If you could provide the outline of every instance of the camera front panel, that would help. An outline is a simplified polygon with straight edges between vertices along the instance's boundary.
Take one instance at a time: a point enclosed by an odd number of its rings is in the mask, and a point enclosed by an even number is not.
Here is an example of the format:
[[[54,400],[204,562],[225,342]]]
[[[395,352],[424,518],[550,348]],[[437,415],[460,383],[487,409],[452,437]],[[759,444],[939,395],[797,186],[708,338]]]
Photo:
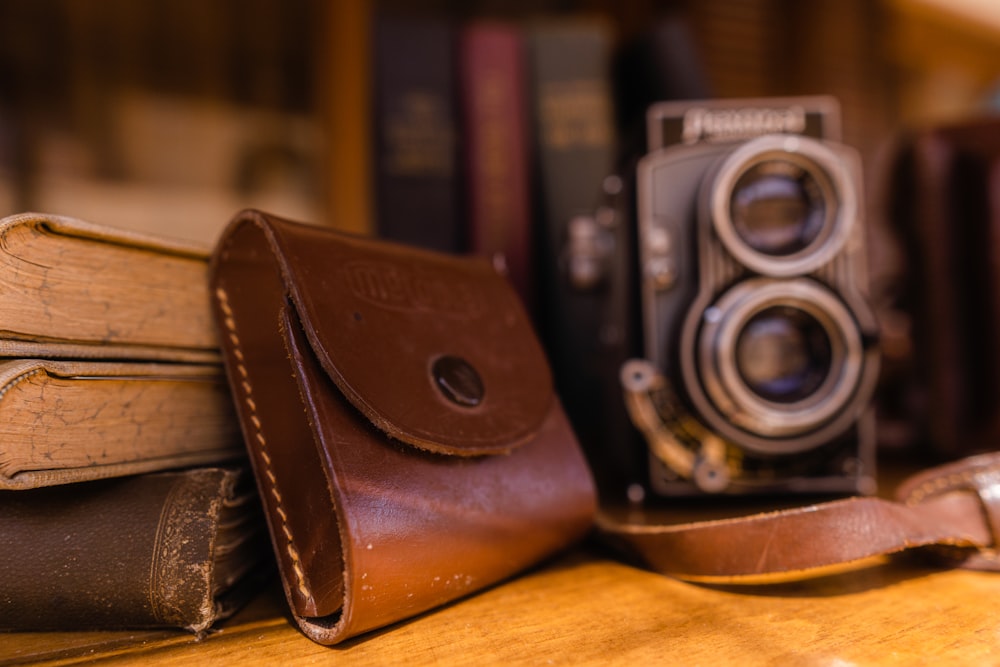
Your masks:
[[[637,175],[640,262],[646,358],[667,384],[654,400],[670,432],[661,437],[691,451],[691,465],[677,466],[651,446],[649,482],[655,492],[663,494],[715,492],[738,493],[785,491],[870,491],[874,473],[874,442],[869,403],[878,371],[875,318],[865,299],[867,276],[860,201],[860,172],[856,155],[846,148],[806,137],[769,135],[742,142],[673,146],[650,153],[640,161]],[[696,473],[700,465],[714,472],[706,484]]]

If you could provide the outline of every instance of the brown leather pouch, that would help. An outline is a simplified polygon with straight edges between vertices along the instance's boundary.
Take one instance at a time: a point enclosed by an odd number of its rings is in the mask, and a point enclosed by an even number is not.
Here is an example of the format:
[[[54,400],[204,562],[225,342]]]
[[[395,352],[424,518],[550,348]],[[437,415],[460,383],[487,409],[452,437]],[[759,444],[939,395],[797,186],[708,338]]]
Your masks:
[[[253,210],[236,216],[218,244],[212,263],[212,285],[227,369],[262,496],[288,601],[302,631],[325,645],[404,619],[507,578],[580,538],[592,524],[596,503],[592,479],[554,391],[545,356],[513,290],[486,262],[444,256],[289,222]]]

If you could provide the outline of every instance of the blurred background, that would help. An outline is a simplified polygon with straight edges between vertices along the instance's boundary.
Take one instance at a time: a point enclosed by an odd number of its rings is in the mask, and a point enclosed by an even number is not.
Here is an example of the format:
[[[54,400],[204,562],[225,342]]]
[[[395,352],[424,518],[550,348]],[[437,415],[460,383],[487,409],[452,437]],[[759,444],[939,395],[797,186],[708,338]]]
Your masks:
[[[693,61],[679,64],[704,77],[706,92],[721,97],[829,93],[841,99],[845,140],[862,150],[870,178],[877,178],[879,154],[900,128],[968,114],[996,103],[1000,64],[1000,7],[988,0],[680,0],[512,0],[437,1],[319,0],[102,0],[6,0],[0,4],[0,213],[29,210],[65,213],[110,224],[165,231],[211,241],[236,207],[257,205],[291,217],[362,231],[372,229],[371,89],[372,26],[380,14],[400,11],[446,18],[456,24],[486,16],[520,22],[542,17],[602,16],[610,24],[616,48],[626,44],[663,19],[680,20],[694,50],[678,51]]]
[[[290,218],[366,234],[383,233],[391,210],[405,225],[452,216],[460,229],[467,225],[463,177],[477,167],[469,112],[458,114],[478,73],[454,74],[468,63],[458,49],[470,27],[485,20],[502,21],[509,34],[530,33],[537,24],[600,23],[602,43],[569,62],[593,64],[603,81],[587,90],[566,88],[569,102],[551,109],[582,126],[607,110],[614,123],[585,136],[601,142],[619,166],[643,148],[632,135],[650,101],[694,96],[749,97],[830,94],[841,101],[843,140],[862,151],[875,298],[882,320],[890,380],[895,361],[912,362],[911,313],[899,308],[898,278],[907,259],[887,227],[888,181],[901,136],[930,127],[994,113],[1000,102],[1000,5],[993,0],[563,0],[211,0],[5,0],[0,3],[0,216],[29,209],[212,243],[235,211],[251,205]],[[429,207],[432,187],[425,181],[401,185],[398,175],[419,168],[429,168],[456,215]],[[416,80],[438,87],[395,108],[385,100]],[[524,99],[513,100],[529,116],[549,113],[531,103],[539,82],[524,74]],[[887,411],[921,412],[929,401],[904,390]],[[1000,432],[995,396],[981,406],[993,432]],[[590,203],[601,183],[578,181],[573,192]],[[528,190],[538,185],[537,163],[523,162]],[[410,147],[387,159],[385,141],[399,139]],[[528,153],[538,148],[530,131],[520,134]],[[886,420],[885,442],[905,439],[891,433],[892,420]],[[445,250],[478,250],[460,240]]]

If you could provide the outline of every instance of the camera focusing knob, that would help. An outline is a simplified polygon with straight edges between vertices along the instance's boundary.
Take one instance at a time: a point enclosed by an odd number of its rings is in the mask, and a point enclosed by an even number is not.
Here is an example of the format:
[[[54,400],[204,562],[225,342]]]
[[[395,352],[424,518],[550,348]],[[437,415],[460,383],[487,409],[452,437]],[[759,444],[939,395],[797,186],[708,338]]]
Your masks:
[[[655,289],[659,291],[670,289],[676,283],[676,271],[672,261],[668,258],[652,258],[646,265],[646,272]]]
[[[578,290],[590,290],[600,284],[608,275],[608,266],[614,243],[612,232],[613,220],[607,220],[607,214],[602,209],[597,216],[579,215],[571,219],[568,226],[568,235],[566,253],[568,278],[571,285]]]
[[[650,231],[648,242],[648,255],[645,265],[645,273],[656,291],[667,290],[675,284],[677,277],[675,264],[669,253],[672,245],[671,234],[664,228],[655,228]]]

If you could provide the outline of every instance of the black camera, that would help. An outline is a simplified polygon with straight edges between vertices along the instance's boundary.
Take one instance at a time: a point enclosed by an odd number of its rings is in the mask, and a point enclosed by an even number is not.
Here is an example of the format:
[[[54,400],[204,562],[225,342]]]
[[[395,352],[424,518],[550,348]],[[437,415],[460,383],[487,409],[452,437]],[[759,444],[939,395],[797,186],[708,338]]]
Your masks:
[[[871,401],[879,366],[876,318],[866,296],[868,284],[860,161],[856,152],[839,143],[839,108],[828,96],[660,103],[648,109],[648,152],[639,161],[636,174],[638,250],[644,359],[627,361],[620,372],[631,419],[645,437],[649,452],[648,489],[659,495],[779,493],[873,492],[875,435]]]

